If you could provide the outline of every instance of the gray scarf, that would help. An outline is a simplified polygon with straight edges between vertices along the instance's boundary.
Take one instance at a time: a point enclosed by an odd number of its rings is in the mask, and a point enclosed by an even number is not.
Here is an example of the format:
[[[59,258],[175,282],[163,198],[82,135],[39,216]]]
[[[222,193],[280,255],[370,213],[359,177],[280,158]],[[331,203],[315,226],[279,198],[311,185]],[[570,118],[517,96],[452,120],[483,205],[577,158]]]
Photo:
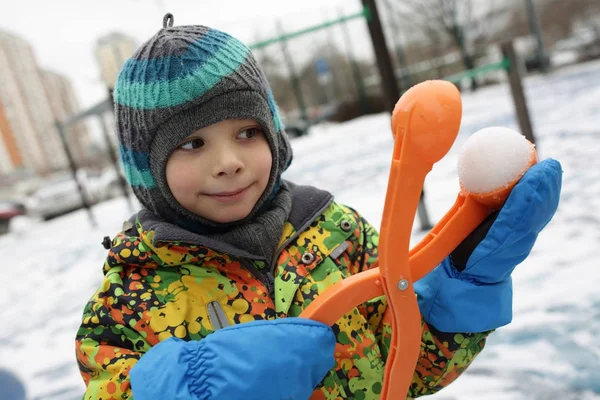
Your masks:
[[[258,260],[262,260],[269,264],[275,255],[286,221],[290,222],[297,230],[307,225],[331,203],[333,196],[329,193],[310,186],[300,186],[283,180],[280,189],[275,197],[269,204],[268,208],[246,223],[234,226],[225,231],[200,234],[165,221],[161,217],[146,209],[141,210],[136,216],[145,230],[154,230],[154,245],[163,242],[181,242],[208,247],[214,250],[236,257]],[[135,222],[136,214],[129,221]]]
[[[182,227],[167,222],[154,213],[146,209],[141,210],[137,215],[145,230],[155,230],[154,244],[164,241],[174,241],[206,246],[217,251],[240,257],[270,262],[273,257],[283,231],[283,227],[290,214],[292,207],[292,195],[286,182],[282,182],[281,186],[276,195],[264,210],[252,219],[242,224],[234,225],[223,231],[210,231],[202,233],[195,233],[197,227]]]

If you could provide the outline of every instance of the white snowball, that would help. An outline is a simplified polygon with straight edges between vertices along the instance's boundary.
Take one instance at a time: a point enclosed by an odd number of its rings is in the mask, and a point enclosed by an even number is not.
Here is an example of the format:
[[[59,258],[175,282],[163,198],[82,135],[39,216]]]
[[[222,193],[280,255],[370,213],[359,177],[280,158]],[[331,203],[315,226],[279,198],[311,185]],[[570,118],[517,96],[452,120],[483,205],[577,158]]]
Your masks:
[[[521,134],[511,129],[500,127],[489,127],[476,132],[465,142],[458,159],[458,174],[463,187],[471,193],[484,194],[502,188],[521,176],[527,170],[533,150],[529,141]]]

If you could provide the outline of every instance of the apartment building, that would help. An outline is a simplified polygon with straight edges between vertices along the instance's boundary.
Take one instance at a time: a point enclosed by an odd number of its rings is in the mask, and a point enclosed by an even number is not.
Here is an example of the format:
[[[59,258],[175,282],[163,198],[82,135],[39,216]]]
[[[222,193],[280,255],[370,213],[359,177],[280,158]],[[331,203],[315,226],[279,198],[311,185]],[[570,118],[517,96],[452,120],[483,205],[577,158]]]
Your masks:
[[[80,111],[79,104],[70,80],[66,77],[57,73],[49,71],[41,71],[42,79],[49,104],[54,116],[55,120],[62,121],[76,114]],[[65,130],[66,139],[71,153],[74,159],[76,165],[82,166],[87,164],[91,157],[90,153],[92,144],[89,130],[85,122],[81,122],[73,125]]]
[[[48,100],[41,73],[31,47],[26,41],[5,31],[0,31],[0,100],[4,105],[6,116],[10,124],[19,149],[23,158],[24,166],[33,169],[38,175],[65,168],[68,164],[55,124],[55,117]]]
[[[46,154],[43,150],[42,143],[38,138],[38,134],[34,127],[30,114],[27,110],[24,95],[18,82],[11,58],[18,58],[20,54],[14,54],[6,43],[12,41],[19,41],[21,40],[5,32],[0,31],[0,101],[3,106],[3,112],[6,120],[11,128],[12,134],[15,139],[23,161],[23,167],[34,171],[37,173],[43,173],[47,172]],[[8,163],[8,159],[4,158],[5,162]]]
[[[124,63],[134,52],[137,48],[137,42],[132,38],[121,33],[116,32],[104,36],[98,39],[96,44],[95,53],[100,69],[102,78],[108,89],[112,90],[118,73]]]
[[[2,103],[0,103],[0,175],[9,174],[15,170],[23,167],[23,161],[15,138],[10,124],[6,118],[6,114]]]

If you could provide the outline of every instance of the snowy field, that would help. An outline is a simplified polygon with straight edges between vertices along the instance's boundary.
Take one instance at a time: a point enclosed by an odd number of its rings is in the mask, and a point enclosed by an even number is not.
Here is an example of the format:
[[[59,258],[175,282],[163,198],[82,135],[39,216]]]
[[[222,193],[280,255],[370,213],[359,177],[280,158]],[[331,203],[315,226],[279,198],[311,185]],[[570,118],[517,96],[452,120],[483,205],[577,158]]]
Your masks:
[[[463,377],[431,399],[446,400],[488,399],[493,400],[547,399],[576,400],[600,399],[600,62],[568,68],[549,75],[527,78],[526,89],[541,158],[553,157],[561,161],[564,170],[562,199],[556,216],[540,237],[531,255],[514,273],[514,321],[491,335],[486,348]],[[0,238],[2,288],[0,295],[0,368],[12,369],[26,384],[29,399],[79,399],[84,389],[74,358],[74,336],[79,324],[82,308],[101,280],[101,268],[106,251],[100,244],[104,235],[113,236],[130,213],[123,198],[93,207],[100,226],[91,230],[85,211],[79,211],[43,224],[24,218],[15,221],[13,232]],[[315,126],[309,136],[294,140],[295,161],[285,177],[300,183],[313,184],[332,191],[339,201],[358,209],[376,226],[380,224],[392,146],[388,115],[383,114],[361,118],[344,124]],[[450,153],[434,167],[426,182],[426,201],[431,219],[436,222],[453,203],[457,193],[456,156],[464,139],[479,129],[490,126],[504,126],[518,130],[508,86],[500,85],[463,96],[463,119],[461,133]],[[414,242],[423,235],[415,229]]]

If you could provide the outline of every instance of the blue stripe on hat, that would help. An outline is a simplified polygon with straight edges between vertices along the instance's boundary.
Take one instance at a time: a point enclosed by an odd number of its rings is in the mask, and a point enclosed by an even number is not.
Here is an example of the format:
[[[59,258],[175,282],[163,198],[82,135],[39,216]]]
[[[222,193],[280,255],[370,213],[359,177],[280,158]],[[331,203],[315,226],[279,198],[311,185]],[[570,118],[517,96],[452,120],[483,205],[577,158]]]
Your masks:
[[[270,88],[267,93],[268,99],[267,97],[269,107],[272,115],[273,115],[273,124],[274,122],[275,131],[279,133],[281,130],[281,119],[279,113],[278,107],[275,100],[272,92]]]
[[[186,52],[173,56],[163,56],[151,59],[128,59],[123,68],[126,72],[120,78],[127,82],[149,83],[163,81],[166,74],[170,80],[181,78],[194,73],[198,66],[211,60],[213,55],[222,50],[232,38],[225,33],[211,29],[204,34],[201,38],[191,44]],[[187,62],[187,60],[193,60],[193,62]]]
[[[156,187],[156,183],[150,171],[148,154],[144,152],[139,152],[120,146],[119,148],[121,160],[125,176],[132,187],[133,186],[148,188]]]
[[[221,81],[225,76],[229,75],[242,65],[249,53],[249,49],[234,38],[230,38],[220,50],[202,63],[191,63],[195,67],[187,71],[186,75],[165,81],[143,82],[130,82],[125,77],[129,73],[124,70],[120,75],[114,93],[114,99],[118,104],[138,109],[148,109],[177,106],[201,97]],[[170,73],[171,66],[176,63],[173,58],[165,58],[164,73]],[[212,62],[217,58],[219,62]]]

